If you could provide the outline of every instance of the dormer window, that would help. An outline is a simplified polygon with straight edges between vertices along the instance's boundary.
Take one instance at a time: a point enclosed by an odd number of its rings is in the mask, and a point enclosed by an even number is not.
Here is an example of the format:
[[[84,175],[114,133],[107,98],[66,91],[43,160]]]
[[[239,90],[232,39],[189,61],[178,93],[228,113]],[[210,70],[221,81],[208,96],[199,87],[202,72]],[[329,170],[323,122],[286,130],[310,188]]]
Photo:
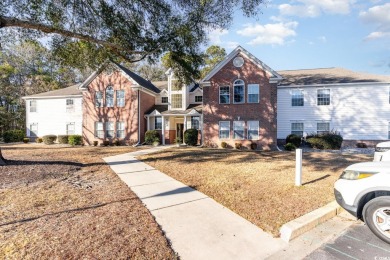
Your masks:
[[[203,98],[203,96],[195,96],[195,102],[202,102]]]

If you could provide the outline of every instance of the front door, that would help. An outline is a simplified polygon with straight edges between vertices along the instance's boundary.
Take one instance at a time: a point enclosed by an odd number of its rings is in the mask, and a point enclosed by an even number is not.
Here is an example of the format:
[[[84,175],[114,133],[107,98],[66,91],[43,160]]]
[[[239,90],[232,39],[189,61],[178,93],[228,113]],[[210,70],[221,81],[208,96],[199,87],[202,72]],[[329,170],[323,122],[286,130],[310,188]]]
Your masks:
[[[180,123],[177,123],[176,126],[176,139],[178,139],[182,140],[183,143],[183,134],[184,124]]]

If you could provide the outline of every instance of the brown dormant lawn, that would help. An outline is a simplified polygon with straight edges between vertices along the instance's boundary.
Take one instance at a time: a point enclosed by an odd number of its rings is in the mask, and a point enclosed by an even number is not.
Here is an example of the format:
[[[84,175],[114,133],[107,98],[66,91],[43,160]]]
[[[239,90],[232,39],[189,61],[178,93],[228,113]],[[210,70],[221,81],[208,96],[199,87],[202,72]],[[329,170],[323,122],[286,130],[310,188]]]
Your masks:
[[[295,152],[262,152],[199,148],[176,148],[141,157],[143,161],[176,179],[206,194],[228,208],[232,210],[264,230],[278,236],[281,225],[322,206],[334,200],[333,185],[344,168],[353,163],[372,160],[372,156],[364,155],[345,155],[315,152],[303,154],[303,187],[294,187],[295,165]]]
[[[132,147],[66,147],[57,145],[29,144],[3,146],[3,156],[9,160],[7,166],[0,166],[0,258],[11,259],[171,259],[176,257],[164,235],[152,216],[136,196],[110,169],[101,158],[104,157],[134,151]]]

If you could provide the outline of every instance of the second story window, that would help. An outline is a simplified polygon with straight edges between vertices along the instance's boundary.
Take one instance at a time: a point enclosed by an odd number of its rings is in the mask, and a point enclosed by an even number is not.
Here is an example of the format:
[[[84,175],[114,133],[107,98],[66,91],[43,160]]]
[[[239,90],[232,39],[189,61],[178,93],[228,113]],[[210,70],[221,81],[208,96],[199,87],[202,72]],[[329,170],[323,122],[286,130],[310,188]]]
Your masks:
[[[248,103],[259,103],[259,84],[248,84]]]
[[[28,111],[33,112],[37,112],[37,104],[36,100],[32,100],[28,103],[30,103],[30,110]]]
[[[317,92],[317,105],[330,105],[330,89],[318,89]]]
[[[195,102],[202,102],[203,100],[203,96],[195,96]]]
[[[182,94],[172,94],[171,97],[171,107],[174,108],[182,108]]]
[[[95,107],[102,107],[103,105],[103,103],[102,92],[98,91],[96,92],[95,93]]]
[[[75,108],[74,110],[74,100],[72,99],[66,99],[66,112],[74,112]]]
[[[124,107],[125,105],[125,91],[123,90],[117,90],[116,93],[116,101],[117,107]]]
[[[298,89],[294,89],[296,90],[292,90],[291,95],[292,99],[291,100],[291,105],[294,106],[304,106],[304,100],[303,91]]]
[[[221,86],[219,89],[219,103],[222,104],[229,104],[230,102],[230,87],[228,86]]]
[[[168,97],[161,97],[161,103],[168,103]]]
[[[105,96],[106,103],[106,107],[113,107],[114,105],[114,91],[112,86],[108,86],[106,89],[106,98]]]
[[[244,89],[245,88],[244,81],[242,80],[236,80],[233,85],[234,91],[234,96],[233,103],[244,103],[245,92]]]

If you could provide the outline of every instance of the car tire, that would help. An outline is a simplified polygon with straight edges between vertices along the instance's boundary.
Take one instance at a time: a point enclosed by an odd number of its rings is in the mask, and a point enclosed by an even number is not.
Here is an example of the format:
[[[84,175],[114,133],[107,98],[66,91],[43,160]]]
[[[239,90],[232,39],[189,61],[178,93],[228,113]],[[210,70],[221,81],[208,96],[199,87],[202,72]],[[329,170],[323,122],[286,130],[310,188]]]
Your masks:
[[[363,213],[364,221],[373,233],[378,237],[384,241],[390,244],[390,196],[383,196],[372,199],[364,206]]]

